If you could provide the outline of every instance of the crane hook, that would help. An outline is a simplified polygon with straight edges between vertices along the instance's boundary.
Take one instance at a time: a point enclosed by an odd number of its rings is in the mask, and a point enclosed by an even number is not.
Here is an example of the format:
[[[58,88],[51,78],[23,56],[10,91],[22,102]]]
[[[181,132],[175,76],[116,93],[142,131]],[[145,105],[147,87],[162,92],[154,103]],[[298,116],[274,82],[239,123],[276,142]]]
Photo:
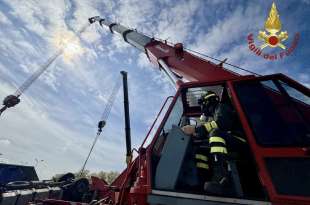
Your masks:
[[[17,96],[13,95],[8,95],[3,101],[3,105],[4,105],[0,110],[0,115],[8,108],[16,106],[20,101],[20,100]]]

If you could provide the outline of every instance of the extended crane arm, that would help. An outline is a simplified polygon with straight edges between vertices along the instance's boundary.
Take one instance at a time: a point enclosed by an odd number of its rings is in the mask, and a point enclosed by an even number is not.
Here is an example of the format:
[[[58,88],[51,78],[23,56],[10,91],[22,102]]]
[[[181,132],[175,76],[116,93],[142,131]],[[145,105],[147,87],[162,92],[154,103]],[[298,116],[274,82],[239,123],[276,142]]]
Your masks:
[[[106,27],[113,33],[117,33],[121,35],[124,41],[135,47],[146,54],[149,60],[153,63],[159,66],[160,70],[164,72],[174,85],[178,88],[178,84],[184,81],[198,81],[209,82],[236,78],[239,75],[222,67],[222,64],[215,64],[192,54],[184,50],[182,44],[178,43],[173,46],[170,45],[165,42],[162,42],[133,30],[119,24],[110,22],[107,20],[97,16],[89,19],[90,24],[98,21],[102,27]]]
[[[119,24],[113,23],[108,21],[108,20],[100,18],[101,17],[97,16],[89,19],[89,21],[91,24],[97,21],[98,21],[101,26],[103,27],[104,26],[108,28],[113,33],[117,33],[123,36],[124,41],[139,49],[140,51],[144,52],[145,50],[146,45],[153,41],[153,39],[134,30],[128,28]]]

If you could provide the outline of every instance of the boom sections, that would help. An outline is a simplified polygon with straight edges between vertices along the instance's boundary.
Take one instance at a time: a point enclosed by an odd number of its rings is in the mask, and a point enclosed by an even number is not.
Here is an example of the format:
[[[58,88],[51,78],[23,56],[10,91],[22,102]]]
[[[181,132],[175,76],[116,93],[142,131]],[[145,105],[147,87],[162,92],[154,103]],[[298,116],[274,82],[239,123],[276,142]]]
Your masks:
[[[109,22],[108,20],[96,16],[89,19],[90,24],[98,21],[102,27],[106,27],[113,33],[117,33],[121,35],[124,41],[135,47],[146,54],[149,60],[160,67],[158,68],[165,73],[170,80],[176,87],[183,82],[211,82],[216,81],[229,80],[237,78],[240,75],[222,67],[222,64],[215,64],[192,54],[183,49],[183,45],[179,42],[173,46],[161,41],[156,40],[138,32],[116,23]]]

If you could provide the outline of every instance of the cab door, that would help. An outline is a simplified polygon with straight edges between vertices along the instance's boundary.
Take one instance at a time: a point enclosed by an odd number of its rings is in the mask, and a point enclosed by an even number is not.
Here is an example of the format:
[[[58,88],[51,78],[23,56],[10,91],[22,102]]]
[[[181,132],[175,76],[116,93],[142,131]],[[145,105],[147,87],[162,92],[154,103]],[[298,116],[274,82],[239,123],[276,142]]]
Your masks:
[[[309,89],[303,86],[281,74],[277,74],[263,77],[233,81],[228,83],[231,97],[235,106],[248,139],[247,139],[254,154],[257,165],[259,169],[258,173],[262,184],[263,184],[271,200],[277,204],[310,204],[310,99],[310,93]]]

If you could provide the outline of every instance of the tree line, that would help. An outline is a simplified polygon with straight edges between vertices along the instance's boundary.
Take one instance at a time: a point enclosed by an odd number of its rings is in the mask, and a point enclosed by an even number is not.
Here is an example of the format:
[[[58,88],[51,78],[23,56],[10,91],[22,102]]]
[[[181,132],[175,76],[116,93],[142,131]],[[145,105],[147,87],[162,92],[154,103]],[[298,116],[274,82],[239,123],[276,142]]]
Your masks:
[[[85,178],[90,179],[92,175],[93,176],[94,176],[104,180],[105,181],[109,184],[110,184],[119,176],[119,172],[113,171],[107,171],[91,172],[88,170],[84,170],[81,174],[80,172],[74,173],[76,179],[77,178]],[[53,180],[55,180],[61,176],[60,174],[56,174],[53,178]]]
[[[85,170],[78,176],[81,177],[90,179],[91,176],[94,176],[104,180],[109,184],[111,184],[116,178],[119,174],[120,173],[115,171],[111,171],[105,172],[107,171],[101,171],[92,173],[88,170]],[[74,174],[77,176],[79,173]]]

